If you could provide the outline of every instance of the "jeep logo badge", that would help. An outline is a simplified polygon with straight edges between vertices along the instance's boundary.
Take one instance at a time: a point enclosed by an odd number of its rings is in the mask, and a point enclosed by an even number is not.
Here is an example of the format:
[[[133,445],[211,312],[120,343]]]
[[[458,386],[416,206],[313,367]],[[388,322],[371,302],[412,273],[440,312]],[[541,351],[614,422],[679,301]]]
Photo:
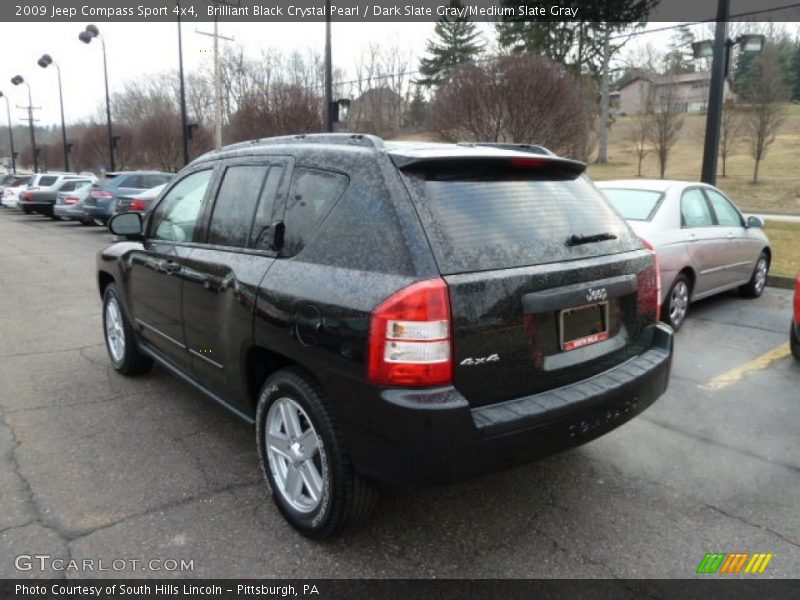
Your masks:
[[[590,303],[603,301],[607,299],[607,288],[599,288],[597,289],[591,289],[587,291],[586,296],[586,301]]]

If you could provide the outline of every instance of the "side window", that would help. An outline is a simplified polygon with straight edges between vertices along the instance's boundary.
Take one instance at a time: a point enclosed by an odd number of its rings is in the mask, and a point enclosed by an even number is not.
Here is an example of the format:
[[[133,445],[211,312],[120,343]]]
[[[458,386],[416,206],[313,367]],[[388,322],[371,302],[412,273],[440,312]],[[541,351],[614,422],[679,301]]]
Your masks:
[[[710,189],[706,189],[705,191],[716,214],[719,226],[732,227],[743,227],[742,218],[730,201],[719,193]]]
[[[284,171],[283,167],[273,166],[270,169],[260,197],[253,225],[251,236],[252,247],[261,250],[269,250],[269,229],[272,223],[272,216],[280,182]]]
[[[348,186],[349,181],[347,177],[340,174],[324,171],[301,168],[295,168],[287,199],[284,217],[285,235],[283,253],[288,256],[292,256],[300,252],[311,238],[316,229]]]
[[[153,215],[150,229],[152,238],[169,241],[184,242],[192,240],[197,222],[202,209],[203,200],[213,171],[209,169],[188,175],[173,187],[157,206]]]
[[[704,196],[700,189],[696,188],[684,192],[681,201],[681,216],[683,227],[702,227],[713,226],[713,220]]]
[[[227,246],[246,247],[249,239],[255,211],[264,178],[267,172],[267,167],[262,165],[248,165],[246,166],[232,166],[227,168],[218,192],[209,228],[207,242],[211,244]]]

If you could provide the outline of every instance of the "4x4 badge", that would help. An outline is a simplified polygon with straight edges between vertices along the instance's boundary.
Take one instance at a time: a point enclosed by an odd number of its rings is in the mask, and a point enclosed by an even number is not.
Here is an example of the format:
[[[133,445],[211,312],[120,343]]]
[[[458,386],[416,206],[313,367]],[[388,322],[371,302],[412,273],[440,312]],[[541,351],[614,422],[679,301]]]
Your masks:
[[[486,357],[470,358],[463,359],[459,364],[463,366],[473,366],[493,362],[498,362],[500,359],[499,354],[496,353]]]
[[[586,302],[596,302],[603,301],[607,299],[607,288],[599,288],[597,289],[591,289],[587,291],[586,298]]]

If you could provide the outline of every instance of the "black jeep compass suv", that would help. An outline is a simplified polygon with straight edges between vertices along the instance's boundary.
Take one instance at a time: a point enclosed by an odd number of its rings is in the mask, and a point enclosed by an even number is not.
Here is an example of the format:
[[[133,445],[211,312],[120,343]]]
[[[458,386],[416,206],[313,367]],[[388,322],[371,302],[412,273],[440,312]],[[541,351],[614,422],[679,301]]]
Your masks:
[[[658,261],[583,174],[585,165],[522,145],[391,143],[368,135],[322,134],[257,140],[225,147],[195,160],[167,186],[146,216],[131,212],[113,217],[111,231],[126,238],[98,254],[98,274],[108,351],[115,369],[126,376],[143,372],[155,360],[255,426],[258,453],[276,506],[293,526],[309,537],[323,538],[368,515],[376,500],[375,482],[399,485],[455,481],[535,459],[592,440],[625,422],[652,404],[667,388],[672,354],[672,330],[659,322]]]

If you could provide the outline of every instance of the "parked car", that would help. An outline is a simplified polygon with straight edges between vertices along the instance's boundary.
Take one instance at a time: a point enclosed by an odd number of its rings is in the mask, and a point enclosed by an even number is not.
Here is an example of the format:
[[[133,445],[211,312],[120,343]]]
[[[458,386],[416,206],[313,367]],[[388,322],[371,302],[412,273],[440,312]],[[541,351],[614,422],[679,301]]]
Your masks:
[[[374,481],[396,485],[457,481],[531,460],[587,442],[619,426],[650,406],[666,390],[672,357],[672,329],[658,322],[658,275],[656,258],[583,174],[584,163],[507,148],[421,143],[392,143],[364,135],[322,134],[268,139],[234,145],[197,158],[168,185],[148,214],[124,213],[112,218],[109,230],[125,239],[99,252],[97,264],[106,344],[112,366],[123,375],[143,373],[155,360],[255,427],[260,462],[277,508],[296,529],[313,539],[329,536],[370,513],[376,497]]]
[[[58,192],[71,192],[75,190],[77,186],[92,185],[93,181],[89,179],[79,179],[66,176],[60,178],[53,184],[46,187],[42,187],[41,181],[38,189],[31,185],[21,196],[22,207],[26,214],[36,213],[56,219],[60,218],[53,212]]]
[[[763,220],[755,216],[745,217],[731,200],[719,189],[707,184],[678,181],[635,179],[597,182],[597,186],[639,235],[653,244],[660,260],[662,299],[662,319],[677,331],[684,322],[691,302],[737,287],[744,296],[754,298],[763,294],[772,255],[768,238],[763,229]]]
[[[20,190],[19,199],[19,206],[26,214],[39,213],[52,216],[52,205],[55,200],[55,194],[61,187],[65,181],[78,180],[88,180],[95,181],[96,177],[92,174],[84,175],[73,173],[48,171],[48,172],[32,174],[26,187]],[[33,192],[41,193],[34,198]]]
[[[142,213],[146,212],[167,184],[165,183],[139,193],[127,196],[125,195],[120,195],[115,210],[116,213],[127,212],[138,212]]]
[[[85,201],[84,208],[93,219],[100,224],[107,225],[108,221],[115,213],[116,204],[121,196],[128,196],[140,193],[146,190],[169,181],[175,176],[171,173],[144,171],[126,171],[124,172],[112,172],[106,173],[104,179],[96,184]]]
[[[800,274],[798,274],[795,284],[794,303],[794,307],[792,325],[790,331],[790,345],[792,353],[796,359],[800,361]]]
[[[30,180],[30,176],[18,176],[17,178],[3,186],[2,201],[3,206],[10,207],[18,207],[19,194],[28,187],[27,186]]]
[[[54,215],[59,218],[78,221],[83,225],[87,226],[94,224],[94,221],[89,215],[83,207],[83,205],[91,190],[93,184],[90,182],[83,182],[76,185],[74,190],[70,191],[62,191],[57,194],[54,209]]]

